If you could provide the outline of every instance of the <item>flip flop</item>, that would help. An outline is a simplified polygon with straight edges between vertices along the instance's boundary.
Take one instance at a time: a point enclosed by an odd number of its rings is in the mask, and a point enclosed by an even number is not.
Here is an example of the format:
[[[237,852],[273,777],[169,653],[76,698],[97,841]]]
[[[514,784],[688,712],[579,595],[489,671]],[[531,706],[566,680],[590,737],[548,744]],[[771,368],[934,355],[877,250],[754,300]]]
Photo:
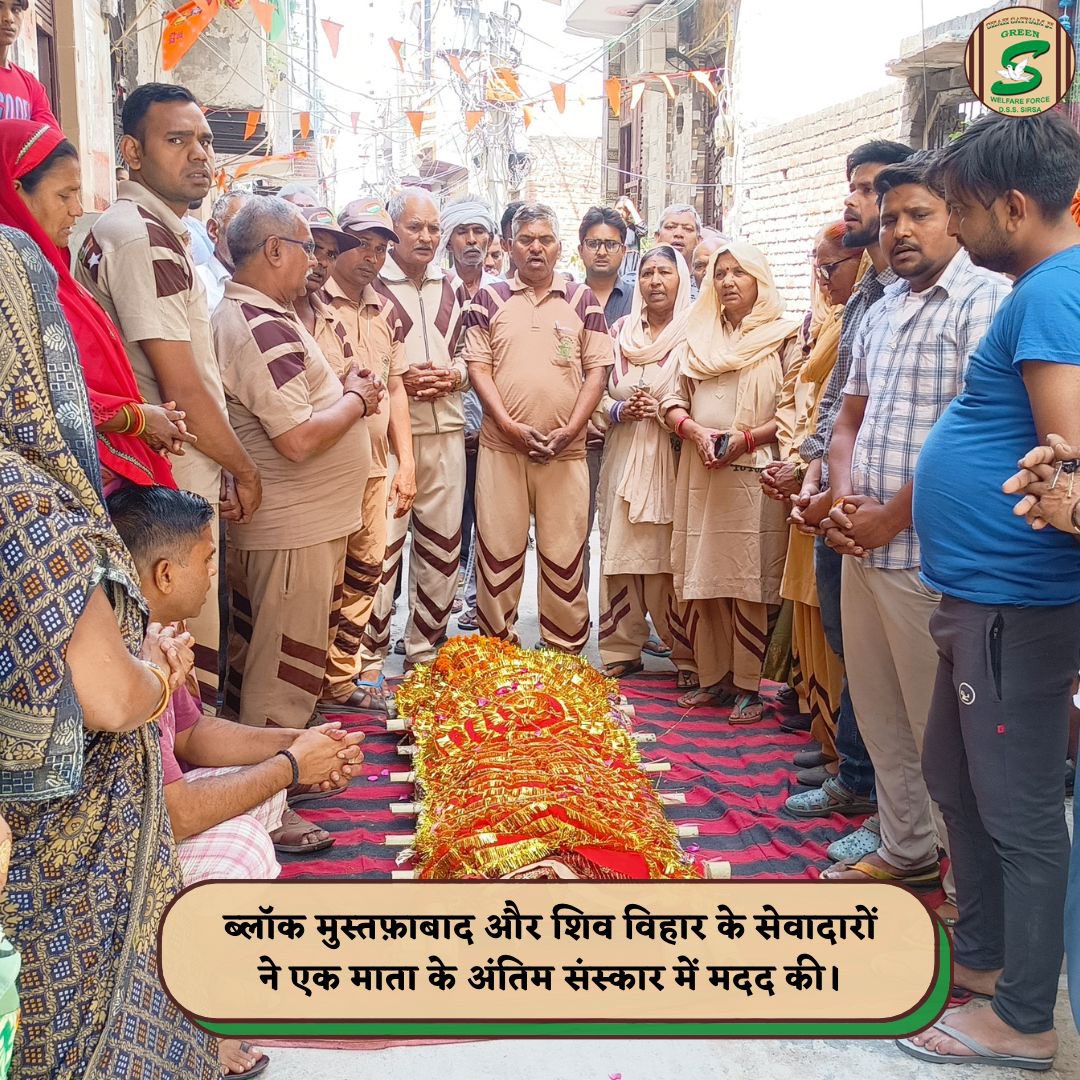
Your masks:
[[[663,643],[660,639],[655,636],[651,636],[642,647],[642,652],[655,657],[662,658],[669,658],[672,654],[672,650]]]
[[[745,725],[755,723],[762,719],[764,711],[764,702],[758,693],[742,692],[735,699],[732,712],[728,719],[729,724],[736,725]],[[743,711],[755,709],[759,710],[755,713],[748,714]]]
[[[700,683],[696,672],[685,670],[680,670],[676,672],[676,678],[675,683],[676,689],[687,691],[692,691],[700,689]]]
[[[724,708],[733,705],[736,699],[736,693],[724,687],[720,683],[710,687],[699,687],[681,696],[678,700],[678,705],[683,708],[691,708],[707,706]]]
[[[909,1039],[897,1039],[895,1044],[902,1052],[920,1060],[938,1064],[970,1065],[974,1064],[993,1065],[1004,1068],[1015,1068],[1033,1071],[1047,1071],[1053,1067],[1054,1058],[1037,1058],[1001,1053],[991,1050],[966,1034],[939,1020],[933,1027],[972,1051],[972,1055],[941,1054],[916,1045]]]
[[[255,1064],[252,1068],[240,1073],[235,1073],[226,1071],[222,1073],[223,1080],[250,1080],[264,1072],[270,1063],[270,1058],[265,1054],[261,1054]],[[250,1052],[251,1048],[250,1044],[242,1042],[241,1047],[244,1052]]]
[[[864,861],[860,861],[852,864],[838,863],[820,873],[820,880],[830,881],[847,880],[835,876],[850,871],[856,871],[868,880],[895,883],[912,889],[934,889],[940,886],[940,867],[937,863],[905,874],[894,872]]]
[[[638,674],[644,671],[644,665],[639,661],[628,660],[614,663],[606,667],[603,673],[607,678],[616,679],[620,679]]]

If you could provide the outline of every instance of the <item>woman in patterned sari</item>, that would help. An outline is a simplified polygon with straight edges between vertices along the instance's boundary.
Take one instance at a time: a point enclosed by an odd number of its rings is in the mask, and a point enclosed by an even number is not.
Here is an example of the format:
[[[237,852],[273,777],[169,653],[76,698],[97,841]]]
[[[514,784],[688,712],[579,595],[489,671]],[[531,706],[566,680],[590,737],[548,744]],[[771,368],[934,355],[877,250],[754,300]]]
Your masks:
[[[23,1080],[124,1080],[208,1080],[219,1075],[212,1039],[195,1029],[164,994],[156,971],[156,934],[164,907],[181,885],[164,807],[156,729],[150,725],[191,663],[190,644],[158,626],[147,627],[135,569],[103,510],[93,424],[74,346],[57,300],[56,275],[40,251],[23,233],[0,226],[0,613],[6,629],[0,645],[0,805],[13,833],[12,861],[0,921],[22,958],[20,1027],[15,1042],[12,1074]]]

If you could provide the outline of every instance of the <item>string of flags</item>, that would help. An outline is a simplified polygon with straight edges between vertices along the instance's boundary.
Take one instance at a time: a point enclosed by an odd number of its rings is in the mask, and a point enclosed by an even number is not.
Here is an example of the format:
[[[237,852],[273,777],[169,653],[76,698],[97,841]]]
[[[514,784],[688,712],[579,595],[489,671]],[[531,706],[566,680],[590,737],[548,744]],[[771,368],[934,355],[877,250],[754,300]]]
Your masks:
[[[558,113],[565,113],[567,101],[567,83],[551,80],[547,93],[526,98],[515,70],[508,66],[501,66],[469,76],[459,56],[452,52],[439,52],[440,56],[463,84],[483,79],[483,101],[492,104],[521,105],[523,124],[527,130],[534,118],[536,108],[550,97]],[[164,16],[165,26],[162,38],[163,69],[171,70],[187,53],[220,12],[222,2],[233,11],[242,6],[246,0],[188,0]],[[625,101],[633,113],[638,107],[649,82],[658,82],[671,99],[677,96],[675,80],[692,79],[718,101],[717,69],[702,69],[683,72],[646,73],[628,80],[613,76],[604,81],[604,92],[612,114],[620,116]],[[287,0],[247,0],[258,22],[270,41],[275,41],[284,34]],[[337,57],[345,24],[324,17],[320,23],[332,56]],[[416,137],[421,138],[425,123],[435,118],[433,112],[410,108],[404,113]],[[484,109],[466,108],[464,116],[466,131],[472,133],[485,118]],[[391,37],[388,44],[400,71],[405,72],[404,41]],[[254,110],[248,113],[245,131],[245,140],[253,136],[261,118],[261,112]],[[300,134],[307,139],[311,129],[311,114],[303,111],[300,115]],[[353,132],[357,133],[360,113],[352,112],[351,119]]]

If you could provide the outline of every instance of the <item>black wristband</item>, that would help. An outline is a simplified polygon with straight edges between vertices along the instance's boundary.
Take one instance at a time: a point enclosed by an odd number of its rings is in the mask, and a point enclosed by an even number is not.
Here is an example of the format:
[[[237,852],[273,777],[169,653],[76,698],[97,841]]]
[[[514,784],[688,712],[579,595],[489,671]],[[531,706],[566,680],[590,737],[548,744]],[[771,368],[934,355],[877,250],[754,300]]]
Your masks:
[[[347,389],[343,392],[346,394],[354,394],[361,400],[364,410],[363,417],[367,417],[368,413],[368,408],[366,400],[358,390],[352,389]]]
[[[294,755],[288,749],[281,749],[274,756],[282,756],[286,757],[291,766],[292,774],[291,785],[297,785],[300,781],[300,776],[298,763]]]

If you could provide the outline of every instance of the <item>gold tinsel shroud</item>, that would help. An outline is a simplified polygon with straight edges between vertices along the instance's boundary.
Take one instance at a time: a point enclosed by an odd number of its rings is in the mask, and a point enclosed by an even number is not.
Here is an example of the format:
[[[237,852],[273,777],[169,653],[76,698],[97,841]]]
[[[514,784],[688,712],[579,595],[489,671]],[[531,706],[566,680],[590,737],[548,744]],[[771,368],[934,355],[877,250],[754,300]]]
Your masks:
[[[399,714],[411,717],[416,746],[413,762],[422,803],[415,842],[420,879],[497,878],[557,853],[584,846],[638,854],[645,860],[650,878],[696,878],[701,874],[677,842],[675,831],[640,765],[640,755],[623,716],[614,709],[618,687],[581,658],[550,651],[528,651],[492,638],[472,637],[448,641],[431,665],[417,666],[395,695]]]

